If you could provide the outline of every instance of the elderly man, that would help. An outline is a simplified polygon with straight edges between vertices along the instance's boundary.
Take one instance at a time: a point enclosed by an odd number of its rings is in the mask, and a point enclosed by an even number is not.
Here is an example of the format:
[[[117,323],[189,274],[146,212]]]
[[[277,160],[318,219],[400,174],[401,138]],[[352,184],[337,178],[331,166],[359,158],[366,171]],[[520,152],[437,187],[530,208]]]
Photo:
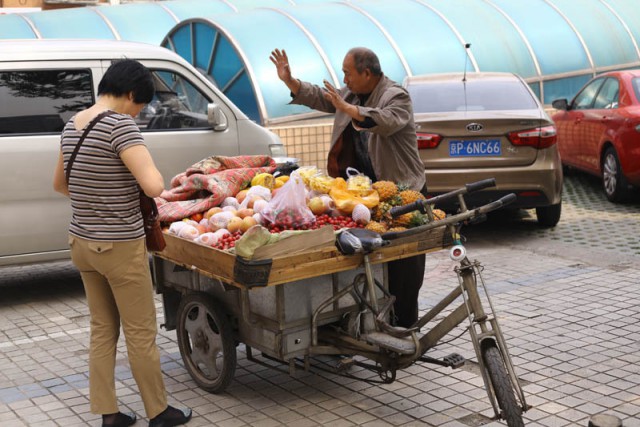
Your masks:
[[[290,90],[293,104],[301,104],[320,111],[335,114],[330,151],[328,156],[327,169],[329,175],[346,177],[346,168],[353,167],[366,174],[373,180],[387,180],[410,185],[412,189],[426,193],[424,167],[418,152],[411,100],[406,90],[383,74],[377,55],[368,48],[356,47],[348,51],[343,61],[344,87],[339,90],[326,81],[322,87],[293,78],[286,51],[277,49],[271,52],[270,60],[276,65],[278,76]],[[397,326],[411,327],[418,318],[418,293],[423,281],[425,261],[424,254],[411,258],[390,262],[388,266],[390,293],[396,297],[394,308]]]

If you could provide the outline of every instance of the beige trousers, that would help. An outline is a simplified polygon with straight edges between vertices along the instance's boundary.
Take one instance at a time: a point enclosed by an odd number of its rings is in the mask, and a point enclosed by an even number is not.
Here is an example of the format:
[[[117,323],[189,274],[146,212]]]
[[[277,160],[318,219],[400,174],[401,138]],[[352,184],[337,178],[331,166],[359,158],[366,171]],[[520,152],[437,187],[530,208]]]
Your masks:
[[[73,263],[81,273],[91,317],[90,326],[89,382],[90,386],[90,409],[95,414],[108,414],[118,412],[115,384],[116,349],[121,325],[124,333],[131,370],[140,391],[147,417],[152,419],[167,407],[166,393],[161,371],[159,352],[156,342],[157,328],[153,289],[144,239],[124,242],[96,242],[70,236],[69,241]]]

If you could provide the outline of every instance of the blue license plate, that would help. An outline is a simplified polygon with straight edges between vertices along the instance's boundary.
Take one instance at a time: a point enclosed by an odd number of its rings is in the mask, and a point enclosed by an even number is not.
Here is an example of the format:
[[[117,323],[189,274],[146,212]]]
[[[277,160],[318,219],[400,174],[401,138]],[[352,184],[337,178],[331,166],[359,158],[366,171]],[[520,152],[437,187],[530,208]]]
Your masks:
[[[501,156],[501,145],[499,139],[485,139],[483,140],[469,140],[465,141],[459,140],[453,140],[449,142],[449,155],[452,157],[467,156]]]

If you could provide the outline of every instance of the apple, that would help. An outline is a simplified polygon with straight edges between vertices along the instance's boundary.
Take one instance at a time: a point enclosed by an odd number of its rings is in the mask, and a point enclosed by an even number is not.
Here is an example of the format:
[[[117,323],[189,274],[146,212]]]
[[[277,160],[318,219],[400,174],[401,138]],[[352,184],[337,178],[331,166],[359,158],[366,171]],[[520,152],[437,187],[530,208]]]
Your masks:
[[[210,208],[204,215],[204,218],[208,219],[212,217],[213,215],[217,213],[222,212],[222,208],[218,206]]]
[[[235,197],[238,203],[241,204],[245,199],[249,190],[247,189],[243,189],[238,192]]]
[[[240,226],[240,231],[244,233],[245,232],[250,228],[255,225],[257,224],[257,223],[256,219],[251,216],[247,216],[242,219],[242,222]]]
[[[248,208],[253,208],[255,203],[256,202],[261,200],[265,200],[265,199],[259,196],[255,195],[251,195],[248,200],[247,207]]]
[[[245,208],[243,209],[239,209],[236,213],[237,216],[241,218],[244,218],[248,216],[252,216],[254,214],[254,210],[250,208]]]
[[[253,207],[254,213],[261,213],[264,208],[268,206],[269,202],[265,200],[258,200],[253,203]]]
[[[229,220],[227,224],[227,230],[231,233],[233,233],[240,230],[241,225],[243,221],[244,220],[239,217],[235,216]]]
[[[320,215],[326,212],[327,208],[325,203],[321,197],[314,197],[309,200],[308,205],[309,209],[316,215]]]

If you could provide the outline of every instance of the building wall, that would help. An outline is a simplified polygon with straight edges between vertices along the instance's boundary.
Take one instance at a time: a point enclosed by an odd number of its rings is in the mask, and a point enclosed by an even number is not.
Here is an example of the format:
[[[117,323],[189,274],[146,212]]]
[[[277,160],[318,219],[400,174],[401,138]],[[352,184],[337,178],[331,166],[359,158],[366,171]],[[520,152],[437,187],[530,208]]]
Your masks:
[[[41,8],[43,4],[43,0],[0,0],[0,7],[7,8],[14,8],[31,7],[29,8],[36,7]]]
[[[315,166],[322,171],[326,173],[326,163],[329,150],[333,125],[332,118],[312,121],[302,124],[291,124],[268,128],[280,137],[286,148],[288,156],[299,159],[299,166]]]

